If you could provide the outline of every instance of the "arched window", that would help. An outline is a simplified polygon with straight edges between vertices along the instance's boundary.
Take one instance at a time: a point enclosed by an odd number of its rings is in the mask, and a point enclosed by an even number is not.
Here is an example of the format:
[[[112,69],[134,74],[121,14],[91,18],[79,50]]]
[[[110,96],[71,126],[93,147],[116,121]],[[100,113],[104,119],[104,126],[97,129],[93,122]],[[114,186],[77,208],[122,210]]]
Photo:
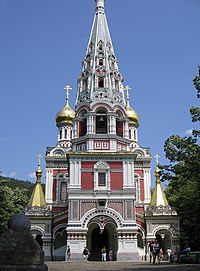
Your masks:
[[[86,117],[87,112],[86,110],[82,110],[80,113],[79,117],[78,126],[78,136],[80,137],[86,135],[87,131],[87,115]]]
[[[86,135],[87,131],[87,120],[85,116],[83,119],[82,117],[82,119],[79,123],[79,137]]]
[[[99,65],[102,66],[103,66],[103,59],[99,59]]]
[[[60,141],[62,138],[62,129],[60,129]]]
[[[67,197],[67,192],[66,181],[65,180],[61,182],[60,185],[60,201],[66,201]]]
[[[99,88],[103,88],[104,86],[104,78],[103,77],[99,77],[98,82],[98,86]]]
[[[102,160],[101,160],[95,164],[94,167],[94,189],[97,190],[109,190],[110,188],[110,167],[108,163]]]
[[[85,80],[83,80],[83,91],[86,91],[87,90],[87,86],[88,82],[87,79]]]
[[[63,174],[61,173],[57,175],[57,179],[56,194],[56,198],[58,202],[66,202],[67,198],[67,180],[65,179]]]
[[[134,177],[134,181],[135,189],[136,193],[135,191],[136,195],[136,201],[137,203],[140,202],[140,177],[137,173]]]
[[[115,112],[117,113],[116,124],[116,134],[119,136],[123,137],[123,133],[124,125],[122,120],[121,122],[122,117],[123,117],[121,112],[119,111]]]
[[[117,80],[115,80],[115,90],[118,91],[119,91],[119,85]]]
[[[100,110],[97,112],[96,119],[96,134],[107,134],[107,115],[105,111],[106,110]]]

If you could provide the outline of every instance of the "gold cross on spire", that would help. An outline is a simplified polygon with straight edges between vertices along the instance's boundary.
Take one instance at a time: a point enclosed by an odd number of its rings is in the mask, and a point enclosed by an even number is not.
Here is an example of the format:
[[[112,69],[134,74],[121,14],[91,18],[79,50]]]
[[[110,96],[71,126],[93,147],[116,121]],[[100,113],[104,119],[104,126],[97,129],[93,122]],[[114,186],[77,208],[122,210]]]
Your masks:
[[[158,162],[160,161],[158,161],[160,157],[157,153],[154,157],[156,160],[156,166],[158,166]]]
[[[127,85],[127,87],[126,85],[124,89],[126,92],[126,98],[127,106],[129,106],[129,90],[131,90],[131,87]]]
[[[127,85],[127,87],[126,85],[124,89],[126,92],[127,97],[129,97],[129,90],[133,89],[131,87]]]
[[[41,163],[41,158],[44,157],[40,154],[37,156],[38,160],[38,167],[40,167]]]
[[[64,88],[64,89],[66,92],[66,100],[68,106],[69,94],[69,90],[73,90],[72,89],[69,85],[66,85]]]

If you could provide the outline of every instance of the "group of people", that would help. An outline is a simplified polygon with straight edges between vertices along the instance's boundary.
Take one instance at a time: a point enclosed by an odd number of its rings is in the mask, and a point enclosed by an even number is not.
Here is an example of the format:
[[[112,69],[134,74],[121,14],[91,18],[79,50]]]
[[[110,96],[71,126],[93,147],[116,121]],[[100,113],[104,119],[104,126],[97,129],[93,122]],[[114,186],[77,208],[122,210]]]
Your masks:
[[[161,247],[157,240],[157,238],[155,241],[151,241],[149,244],[150,261],[151,264],[152,260],[153,260],[154,265],[156,261],[157,258],[159,264],[160,262],[163,258],[163,252]]]
[[[87,261],[89,259],[90,253],[89,249],[86,247],[84,247],[82,254],[85,261]],[[107,259],[107,253],[106,248],[104,245],[101,250],[101,261],[106,261]],[[67,246],[66,255],[67,253],[67,261],[71,261],[71,251],[69,246]],[[110,249],[108,254],[110,262],[111,261],[113,260],[113,253],[112,249]]]
[[[104,245],[102,249],[101,248],[101,252],[102,258],[101,256],[101,261],[106,261],[107,259],[106,255],[107,255],[106,247]],[[109,261],[112,261],[113,259],[113,252],[111,248],[110,249],[108,254],[109,258]]]

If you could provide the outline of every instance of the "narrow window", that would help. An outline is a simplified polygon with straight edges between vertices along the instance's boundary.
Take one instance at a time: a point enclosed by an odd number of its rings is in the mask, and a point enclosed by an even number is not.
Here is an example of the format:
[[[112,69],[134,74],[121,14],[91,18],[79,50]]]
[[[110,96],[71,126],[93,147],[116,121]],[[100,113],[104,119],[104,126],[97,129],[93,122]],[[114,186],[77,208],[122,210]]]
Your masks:
[[[62,130],[60,128],[60,139],[62,139]]]
[[[103,66],[103,60],[101,58],[99,61],[99,65],[102,66]]]
[[[67,129],[65,129],[65,139],[67,139]]]
[[[87,120],[88,119],[84,118],[79,122],[79,136],[83,136],[86,135],[87,131]]]
[[[104,86],[104,78],[100,77],[98,80],[98,86],[99,88],[103,88]]]
[[[107,116],[104,114],[100,114],[96,116],[96,133],[99,134],[107,134]]]
[[[119,136],[123,137],[123,122],[118,120],[117,118],[116,123],[116,134]]]
[[[60,187],[60,200],[62,201],[66,201],[67,194],[66,183],[67,182],[61,182]]]
[[[101,186],[106,186],[106,174],[104,173],[99,173],[98,176],[98,185]]]

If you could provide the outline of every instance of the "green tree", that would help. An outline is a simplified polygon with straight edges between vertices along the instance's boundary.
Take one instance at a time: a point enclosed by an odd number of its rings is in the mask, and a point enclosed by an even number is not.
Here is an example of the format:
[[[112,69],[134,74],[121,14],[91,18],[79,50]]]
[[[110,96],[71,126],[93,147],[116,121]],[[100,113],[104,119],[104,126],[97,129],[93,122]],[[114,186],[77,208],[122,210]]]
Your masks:
[[[171,162],[167,165],[161,166],[162,174],[162,181],[168,180],[169,181],[166,192],[170,205],[175,207],[180,218],[181,246],[188,242],[192,249],[196,249],[200,250],[200,200],[200,147],[198,143],[200,134],[200,130],[193,130],[192,136],[187,137],[183,137],[172,135],[165,141],[164,148],[166,158]],[[193,122],[200,122],[200,108],[192,106],[190,110],[191,117]],[[200,98],[200,68],[198,74],[193,81],[197,92],[197,98]]]
[[[21,211],[22,211],[27,204],[28,201],[27,190],[23,188],[11,188],[6,185],[4,180],[0,180],[0,233],[4,232],[7,230],[8,222],[12,215]]]

